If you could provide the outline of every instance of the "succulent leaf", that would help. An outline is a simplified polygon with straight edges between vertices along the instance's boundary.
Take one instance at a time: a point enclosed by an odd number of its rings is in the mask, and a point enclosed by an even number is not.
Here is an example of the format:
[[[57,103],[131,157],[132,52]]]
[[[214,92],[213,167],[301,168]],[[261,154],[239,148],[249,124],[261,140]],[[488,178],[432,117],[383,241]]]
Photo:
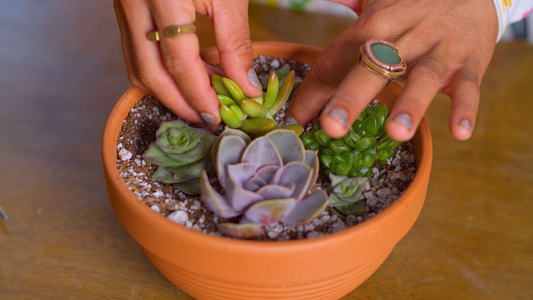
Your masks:
[[[294,192],[295,188],[296,187],[294,183],[291,183],[291,184],[287,186],[275,185],[266,185],[258,189],[256,192],[259,195],[264,199],[274,199],[289,198],[292,194]]]
[[[256,168],[256,170],[269,165],[277,166],[281,166],[283,161],[281,157],[273,143],[268,138],[264,137],[259,137],[252,141],[248,146],[244,152],[242,156],[242,162],[250,162],[254,164]]]
[[[304,162],[312,169],[313,173],[311,181],[311,183],[315,183],[318,177],[319,173],[319,164],[320,164],[318,156],[318,151],[307,150],[306,149],[305,154]]]
[[[211,158],[214,164],[215,162],[216,164],[216,156],[221,139],[225,136],[230,135],[234,135],[242,138],[246,145],[247,145],[251,142],[251,138],[244,132],[243,131],[226,126],[222,132],[219,135],[216,140],[211,149]]]
[[[275,121],[269,118],[260,118],[256,119],[247,119],[243,121],[241,126],[240,128],[244,131],[253,135],[263,135],[270,131],[272,131],[275,127],[276,126]]]
[[[304,131],[304,127],[298,124],[292,124],[290,125],[285,125],[277,127],[276,129],[289,130],[293,131],[297,136],[300,136]]]
[[[229,106],[234,105],[236,104],[233,99],[228,96],[220,94],[217,96],[221,105],[225,105],[229,107]]]
[[[226,187],[225,183],[228,176],[227,166],[233,164],[240,163],[242,155],[246,148],[246,142],[240,136],[234,135],[224,135],[220,141],[217,151],[217,158],[215,164],[217,172],[217,176],[222,187],[224,188]]]
[[[230,177],[226,182],[226,198],[228,203],[237,211],[241,214],[251,205],[264,199],[261,196],[252,191],[245,189],[243,183],[238,182],[238,180]]]
[[[241,103],[241,107],[243,111],[251,117],[254,118],[263,118],[265,117],[267,113],[267,109],[256,101],[252,99],[243,99]]]
[[[323,190],[317,190],[312,194],[299,202],[295,207],[282,221],[286,223],[294,226],[304,224],[312,220],[318,216],[325,208],[329,202],[327,193]]]
[[[233,128],[239,128],[241,125],[241,121],[240,117],[236,115],[231,108],[225,105],[221,105],[219,109],[219,113],[222,119],[227,126]]]
[[[240,105],[242,100],[246,98],[245,97],[244,93],[240,87],[232,80],[228,78],[222,78],[223,83],[226,88],[231,96],[232,99],[239,105]]]
[[[311,169],[308,165],[303,162],[296,161],[292,161],[284,166],[278,170],[274,177],[274,183],[280,185],[285,185],[289,183],[295,183],[295,190],[291,196],[292,198],[301,199],[305,194],[310,187],[313,176]]]
[[[290,130],[276,130],[266,134],[266,138],[270,140],[277,150],[282,159],[283,164],[294,161],[304,161],[305,155],[305,148],[299,138],[294,131]]]
[[[273,165],[269,165],[262,167],[257,170],[256,175],[257,176],[263,179],[267,184],[271,184],[275,174],[280,167],[281,166]]]
[[[274,103],[276,99],[279,89],[279,80],[277,74],[274,72],[272,72],[268,80],[267,90],[265,98],[264,107],[266,108],[270,108]]]
[[[288,99],[292,91],[294,84],[295,78],[295,74],[294,70],[293,70],[289,72],[282,84],[275,101],[273,105],[269,108],[269,113],[274,116],[283,106]]]
[[[211,77],[211,84],[217,95],[224,95],[230,97],[231,95],[225,86],[223,82],[222,77],[216,74],[213,74]]]
[[[166,133],[173,128],[177,129],[181,129],[188,128],[189,126],[183,122],[179,121],[170,121],[166,122],[162,122],[156,133],[156,137],[158,138],[162,135]]]
[[[229,204],[224,197],[223,197],[212,187],[210,183],[206,172],[202,170],[202,174],[200,178],[200,187],[202,198],[206,204],[209,209],[218,215],[224,218],[229,218],[237,216],[241,214],[241,213],[232,208]]]
[[[227,235],[237,238],[252,238],[264,232],[264,228],[261,225],[252,223],[241,224],[229,223],[220,223],[217,227],[220,232]]]
[[[244,215],[247,219],[254,223],[264,225],[268,225],[276,223],[283,219],[297,204],[297,200],[293,198],[289,198],[287,199],[273,199],[261,201],[254,204],[247,209]]]
[[[242,121],[242,120],[246,119],[247,116],[238,105],[234,104],[234,105],[229,106],[230,110],[236,115],[238,119]]]
[[[184,193],[190,195],[197,195],[201,193],[200,186],[200,178],[193,178],[186,181],[182,181],[177,183],[174,183],[174,186]]]

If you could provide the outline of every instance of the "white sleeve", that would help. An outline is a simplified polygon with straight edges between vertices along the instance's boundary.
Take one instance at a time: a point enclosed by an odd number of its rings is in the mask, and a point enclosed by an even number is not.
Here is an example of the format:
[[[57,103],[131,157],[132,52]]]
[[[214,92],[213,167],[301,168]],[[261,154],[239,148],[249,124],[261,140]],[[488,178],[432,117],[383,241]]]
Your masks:
[[[523,19],[530,13],[533,11],[533,0],[493,0],[494,5],[496,10],[499,25],[498,36],[498,41],[499,41],[503,33],[509,24],[516,22]]]

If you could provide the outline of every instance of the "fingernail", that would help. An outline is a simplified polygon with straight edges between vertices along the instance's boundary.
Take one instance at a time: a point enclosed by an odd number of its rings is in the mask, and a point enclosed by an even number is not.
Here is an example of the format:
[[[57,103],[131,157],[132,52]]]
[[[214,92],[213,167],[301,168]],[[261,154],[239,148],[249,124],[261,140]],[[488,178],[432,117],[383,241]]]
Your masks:
[[[346,127],[347,121],[347,114],[345,110],[341,108],[335,108],[329,112],[329,115],[339,121],[343,127]]]
[[[260,82],[256,72],[253,67],[248,72],[248,77],[250,84],[257,88],[257,89],[262,90],[263,88],[261,83]]]
[[[410,116],[406,114],[400,114],[396,116],[394,120],[403,124],[409,129],[410,129],[412,125]]]
[[[469,121],[465,119],[461,120],[459,124],[465,127],[470,131],[472,131],[472,129],[471,125]]]
[[[297,120],[293,117],[291,116],[287,116],[284,121],[285,123],[285,125],[293,125],[298,124]]]
[[[201,116],[205,123],[209,125],[214,125],[216,120],[215,117],[210,114],[206,113],[201,113]]]

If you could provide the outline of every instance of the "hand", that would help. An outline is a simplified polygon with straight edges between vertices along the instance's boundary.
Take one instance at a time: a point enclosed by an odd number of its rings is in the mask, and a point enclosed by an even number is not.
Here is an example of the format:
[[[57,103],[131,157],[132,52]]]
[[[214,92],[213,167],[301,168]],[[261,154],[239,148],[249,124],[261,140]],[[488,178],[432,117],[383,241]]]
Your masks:
[[[388,79],[371,72],[356,60],[360,46],[373,37],[394,42],[407,64],[407,73],[400,78],[407,82],[390,114],[386,126],[387,132],[394,140],[405,141],[412,138],[426,110],[437,92],[443,92],[451,97],[452,105],[449,123],[450,132],[456,139],[463,140],[468,139],[474,126],[480,97],[479,85],[493,53],[498,31],[498,23],[495,9],[490,0],[461,1],[447,0],[438,1],[430,0],[415,1],[411,0],[338,0],[343,4],[351,8],[359,15],[359,19],[330,45],[318,58],[295,95],[287,114],[300,124],[305,124],[312,120],[329,100],[320,118],[321,125],[325,132],[335,138],[344,136],[358,115],[387,84]]]
[[[195,33],[187,33],[168,38],[162,33],[166,28],[178,25],[194,24],[196,13],[209,15],[213,24],[217,47],[220,54],[220,62],[225,76],[235,81],[248,97],[258,97],[263,94],[252,65],[252,48],[248,24],[248,0],[235,0],[231,1],[217,0],[206,1],[198,0],[142,0],[138,1],[114,0],[114,6],[121,33],[122,45],[129,78],[132,84],[155,96],[167,107],[182,118],[197,123],[204,123],[215,129],[220,122],[218,99],[210,84],[210,74],[222,72],[205,64],[199,56],[199,42]],[[147,33],[158,30],[160,35],[160,42],[153,42],[148,39]]]

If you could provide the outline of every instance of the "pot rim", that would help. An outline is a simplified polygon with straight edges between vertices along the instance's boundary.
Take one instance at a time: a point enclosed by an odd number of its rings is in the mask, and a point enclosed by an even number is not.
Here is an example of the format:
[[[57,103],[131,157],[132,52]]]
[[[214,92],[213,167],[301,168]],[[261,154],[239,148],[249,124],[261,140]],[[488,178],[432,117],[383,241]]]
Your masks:
[[[389,207],[372,218],[354,226],[335,233],[327,234],[316,238],[284,241],[280,242],[245,240],[212,235],[190,229],[173,222],[156,212],[139,200],[124,182],[116,166],[117,158],[117,140],[124,119],[120,115],[127,115],[132,107],[148,93],[132,86],[122,95],[112,109],[104,129],[102,148],[102,155],[104,167],[109,173],[105,173],[109,180],[113,181],[122,194],[127,195],[126,200],[131,209],[137,211],[138,214],[151,219],[154,224],[165,231],[174,232],[176,236],[184,235],[193,242],[203,244],[207,247],[220,247],[221,242],[231,248],[236,247],[247,249],[251,251],[282,251],[292,248],[307,248],[311,245],[318,246],[334,242],[336,243],[370,234],[378,229],[390,219],[404,211],[416,197],[411,197],[418,192],[416,187],[425,185],[431,169],[433,151],[431,133],[427,122],[424,117],[417,130],[415,137],[420,139],[420,155],[416,156],[417,164],[417,170],[413,180],[401,196]],[[323,51],[317,47],[293,43],[277,42],[254,42],[253,47],[296,47],[316,51]],[[399,93],[401,88],[395,83],[388,87],[394,93]],[[214,47],[202,50],[202,52],[213,51]],[[105,139],[108,135],[113,135],[113,139]],[[140,203],[144,205],[135,205]]]

